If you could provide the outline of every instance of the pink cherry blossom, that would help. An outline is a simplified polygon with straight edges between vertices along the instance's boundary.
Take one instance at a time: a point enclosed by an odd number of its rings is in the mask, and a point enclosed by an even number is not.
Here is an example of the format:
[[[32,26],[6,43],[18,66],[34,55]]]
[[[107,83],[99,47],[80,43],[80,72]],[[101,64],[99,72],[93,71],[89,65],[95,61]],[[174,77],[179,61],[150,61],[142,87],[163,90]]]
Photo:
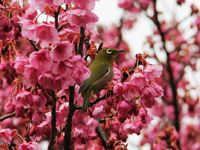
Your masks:
[[[154,98],[158,97],[158,95],[156,91],[153,87],[149,86],[145,86],[142,90],[142,93],[143,97],[148,99],[149,98]]]
[[[77,82],[75,83],[81,84],[83,80],[85,80],[90,77],[91,72],[84,64],[84,62],[83,57],[82,59],[80,55],[75,55],[71,58],[71,62],[73,63],[74,68],[72,78],[73,76],[73,79]]]
[[[154,64],[149,64],[144,68],[145,76],[148,80],[152,80],[155,78],[153,77],[159,78],[161,76],[163,67],[162,66],[152,65]]]
[[[25,68],[26,67],[24,66],[29,64],[29,62],[28,58],[21,55],[18,55],[16,59],[15,58],[15,63],[14,68],[17,69],[18,73],[23,73]]]
[[[123,100],[119,102],[117,106],[118,116],[118,118],[122,123],[125,119],[126,121],[126,119],[128,116],[128,112],[130,111],[131,107],[129,103],[127,101]]]
[[[84,9],[80,9],[76,8],[72,10],[68,10],[67,13],[68,14],[67,18],[70,24],[74,26],[81,26],[81,25],[86,28],[88,27],[86,25],[93,22],[97,22],[98,21],[98,17],[93,13],[91,11]]]
[[[98,124],[96,120],[92,118],[90,118],[86,124],[87,126],[87,131],[90,133],[94,132],[96,127],[98,127]]]
[[[95,4],[96,3],[94,2],[98,0],[84,0],[85,1],[79,0],[66,0],[68,1],[78,6],[78,7],[90,10],[94,9]]]
[[[57,123],[56,121],[57,125],[59,125],[65,123],[67,115],[68,115],[69,106],[69,102],[65,102],[61,104],[59,108],[59,109],[56,114],[57,114]]]
[[[118,6],[121,8],[124,8],[126,10],[130,10],[131,8],[132,6],[133,8],[133,4],[135,0],[119,0]]]
[[[180,75],[180,73],[182,70],[184,66],[184,65],[180,63],[175,61],[171,61],[171,63],[170,64],[173,72],[173,76],[175,81],[179,79]]]
[[[113,91],[116,96],[123,96],[124,91],[123,90],[123,84],[122,83],[118,83],[114,85]]]
[[[124,84],[123,91],[124,91],[123,95],[124,99],[128,101],[132,100],[135,96],[139,96],[140,94],[137,87],[131,84],[132,83],[124,82]]]
[[[113,70],[113,79],[111,80],[118,81],[121,79],[121,72],[118,68],[114,67]]]
[[[5,27],[9,25],[9,21],[8,18],[4,15],[3,14],[0,18],[0,27]]]
[[[42,0],[44,1],[36,0],[32,0],[31,2],[31,6],[32,6],[36,9],[41,9],[39,10],[44,11],[44,6],[46,5],[51,6],[58,5],[58,6],[63,4],[64,2],[64,0]]]
[[[44,50],[39,50],[41,51],[31,53],[30,57],[29,58],[30,66],[35,68],[43,72],[49,71],[53,63],[53,59],[49,56],[49,51],[46,49],[42,49]]]
[[[23,143],[19,145],[18,150],[41,150],[41,149],[40,145],[36,142],[30,141],[32,142],[29,142]]]
[[[24,83],[28,88],[32,86],[32,85],[36,85],[38,80],[38,72],[36,68],[29,66],[31,65],[26,65],[24,71]]]
[[[40,45],[43,49],[44,48],[49,46],[49,44],[53,44],[59,40],[58,36],[58,32],[56,28],[51,25],[45,23],[41,23],[43,24],[38,25],[35,27],[35,31],[33,36],[33,40],[35,41],[39,41],[41,42]]]
[[[15,111],[15,107],[11,101],[8,101],[4,107],[5,110],[7,114],[12,113]]]
[[[73,86],[75,83],[75,81],[73,77],[71,76],[67,76],[59,75],[55,77],[55,82],[53,87],[51,88],[54,90],[59,91],[69,86]]]
[[[103,118],[105,115],[105,110],[102,109],[105,107],[101,106],[97,107],[99,106],[95,107],[95,108],[92,113],[92,116],[94,116],[94,118]]]
[[[42,92],[38,92],[40,95],[33,94],[32,97],[32,101],[30,103],[30,107],[34,109],[39,108],[40,108],[44,105],[46,104],[47,100],[45,96],[44,96]]]
[[[12,139],[12,131],[9,129],[0,129],[0,138],[2,141],[7,143],[10,144]]]
[[[46,89],[52,89],[54,85],[54,82],[55,78],[52,74],[48,73],[45,73],[41,74],[38,78],[38,83]]]
[[[123,122],[122,131],[121,132],[125,134],[130,134],[137,133],[138,132],[138,128],[135,126],[133,122],[132,122],[128,119],[126,120],[125,120],[124,124]]]
[[[18,105],[15,109],[15,115],[17,118],[22,117],[23,117],[24,113],[24,108],[21,104],[19,107]]]
[[[37,15],[37,11],[32,7],[28,7],[26,11],[25,12],[24,16],[21,18],[25,18],[29,20],[34,20]]]
[[[35,22],[33,22],[33,21],[26,18],[22,18],[18,23],[22,26],[22,32],[21,33],[23,37],[28,38],[31,40],[38,40],[33,37],[35,36],[33,36],[35,32],[36,26]]]
[[[73,64],[70,59],[66,59],[68,60],[57,62],[56,62],[53,64],[51,72],[56,75],[63,76],[65,76],[71,74],[73,70]]]
[[[116,133],[119,133],[121,126],[121,124],[117,118],[116,120],[114,120],[112,124],[113,124],[112,127],[112,131]]]
[[[156,82],[151,82],[150,87],[154,88],[154,90],[155,90],[157,94],[156,97],[164,96],[163,95],[163,91],[164,91],[161,86],[155,83]]]
[[[52,58],[57,61],[63,61],[70,57],[72,55],[73,45],[71,43],[67,42],[62,42],[55,44],[55,47],[51,50],[50,54],[51,58]]]
[[[174,120],[175,115],[174,114],[174,107],[171,105],[169,105],[165,107],[164,110],[165,113],[169,115],[167,116],[171,118],[170,119]]]
[[[50,132],[51,128],[50,119],[45,119],[47,120],[43,120],[43,122],[39,124],[36,128],[36,139],[39,140],[43,137],[51,138],[50,137]]]
[[[147,81],[144,75],[145,74],[143,74],[139,72],[135,72],[131,77],[131,83],[135,85],[139,88],[141,89],[142,88],[147,84]]]
[[[21,105],[26,106],[32,101],[33,97],[32,93],[31,93],[27,91],[21,91],[16,97],[16,101],[18,105]]]
[[[35,125],[39,125],[43,120],[44,114],[41,112],[40,111],[36,111],[36,113],[35,111],[32,117],[32,120]]]
[[[154,98],[145,99],[144,97],[143,97],[140,102],[141,106],[145,108],[145,107],[150,108],[151,108],[155,105],[156,101]]]

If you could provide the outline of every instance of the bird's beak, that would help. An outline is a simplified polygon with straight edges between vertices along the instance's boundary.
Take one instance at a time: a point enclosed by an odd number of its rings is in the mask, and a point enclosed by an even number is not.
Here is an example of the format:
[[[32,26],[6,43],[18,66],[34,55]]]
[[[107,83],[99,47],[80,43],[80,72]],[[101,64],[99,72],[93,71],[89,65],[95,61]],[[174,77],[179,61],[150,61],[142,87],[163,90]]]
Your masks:
[[[125,50],[119,50],[116,52],[120,53],[121,52],[125,52]]]

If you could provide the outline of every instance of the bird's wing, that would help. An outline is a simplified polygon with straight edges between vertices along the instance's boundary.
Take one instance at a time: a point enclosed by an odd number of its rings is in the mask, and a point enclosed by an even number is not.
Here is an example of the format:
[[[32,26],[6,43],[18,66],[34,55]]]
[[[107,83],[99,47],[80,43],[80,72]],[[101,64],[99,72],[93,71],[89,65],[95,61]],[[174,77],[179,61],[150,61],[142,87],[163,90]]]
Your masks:
[[[103,76],[108,72],[110,67],[109,66],[107,63],[101,63],[103,64],[95,65],[96,66],[91,65],[90,67],[91,73],[92,71],[90,78],[89,78],[84,81],[83,80],[82,86],[79,91],[79,93],[81,93],[85,91],[90,85],[99,79]],[[101,69],[103,68],[108,68],[106,69]],[[93,75],[94,74],[96,75]]]

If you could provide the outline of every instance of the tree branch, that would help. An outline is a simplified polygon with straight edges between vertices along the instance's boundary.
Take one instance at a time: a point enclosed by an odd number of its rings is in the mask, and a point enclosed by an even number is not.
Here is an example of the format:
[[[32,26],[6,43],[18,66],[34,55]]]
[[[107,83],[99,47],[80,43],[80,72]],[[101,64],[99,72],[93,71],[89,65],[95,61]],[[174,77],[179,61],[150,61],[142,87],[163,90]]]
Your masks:
[[[75,111],[74,100],[74,86],[70,86],[69,89],[69,93],[70,91],[69,96],[69,110],[68,115],[66,121],[65,129],[64,144],[64,150],[70,150],[70,145],[71,145],[70,141],[72,126],[72,121],[73,115]]]
[[[60,5],[55,13],[54,11],[55,23],[55,27],[59,32],[58,25],[58,18],[61,6]]]
[[[35,51],[39,51],[39,49],[36,45],[34,41],[27,38],[33,47]],[[22,27],[19,25],[18,24],[18,28],[20,32],[22,31]]]
[[[99,126],[95,128],[95,130],[101,141],[103,146],[104,146],[105,150],[107,150],[107,141],[105,133],[101,127],[100,124],[100,119],[97,119],[98,125]]]
[[[4,116],[0,117],[0,122],[4,121],[6,119],[14,117],[16,114],[16,112],[15,112],[8,114]],[[24,111],[27,112],[29,108],[27,106],[25,109],[24,107]]]
[[[51,150],[52,149],[54,144],[55,144],[55,138],[56,124],[56,116],[57,118],[56,111],[56,104],[57,98],[54,91],[52,89],[51,91],[51,95],[53,99],[53,105],[51,109],[51,116],[52,114],[51,123],[51,132],[50,141],[48,146],[48,150]]]
[[[166,42],[165,35],[161,28],[161,26],[158,19],[158,14],[156,6],[157,4],[157,0],[154,0],[154,7],[155,23],[156,25],[160,34],[162,42],[163,42],[163,49],[165,50],[167,57],[167,69],[170,76],[170,85],[172,89],[173,95],[173,104],[175,112],[175,114],[174,125],[178,133],[180,129],[179,116],[179,109],[177,95],[177,89],[176,91],[177,86],[174,81],[173,77],[173,73],[170,65],[170,54],[167,50],[166,46]],[[180,144],[178,139],[177,144],[178,148],[180,148]]]
[[[39,49],[36,45],[34,41],[27,38],[33,47],[35,51],[39,51]]]
[[[80,29],[80,36],[79,45],[78,52],[77,53],[81,55],[82,58],[83,56],[83,46],[85,35],[85,30],[83,26],[81,26]]]

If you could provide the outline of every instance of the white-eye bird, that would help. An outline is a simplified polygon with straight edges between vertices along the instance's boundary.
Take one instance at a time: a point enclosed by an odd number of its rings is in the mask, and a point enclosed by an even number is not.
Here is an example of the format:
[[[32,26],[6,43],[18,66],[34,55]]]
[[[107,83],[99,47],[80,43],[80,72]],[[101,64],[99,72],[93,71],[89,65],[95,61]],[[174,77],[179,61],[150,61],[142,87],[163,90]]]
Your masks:
[[[89,68],[91,72],[91,76],[83,82],[81,87],[80,88],[79,93],[81,93],[84,101],[82,107],[82,113],[85,112],[87,112],[87,108],[89,103],[89,101],[92,95],[98,92],[99,92],[106,87],[106,82],[110,82],[113,76],[113,63],[115,60],[116,55],[121,52],[126,51],[124,50],[118,50],[113,48],[107,47],[102,49],[101,49],[93,61],[90,67]]]

